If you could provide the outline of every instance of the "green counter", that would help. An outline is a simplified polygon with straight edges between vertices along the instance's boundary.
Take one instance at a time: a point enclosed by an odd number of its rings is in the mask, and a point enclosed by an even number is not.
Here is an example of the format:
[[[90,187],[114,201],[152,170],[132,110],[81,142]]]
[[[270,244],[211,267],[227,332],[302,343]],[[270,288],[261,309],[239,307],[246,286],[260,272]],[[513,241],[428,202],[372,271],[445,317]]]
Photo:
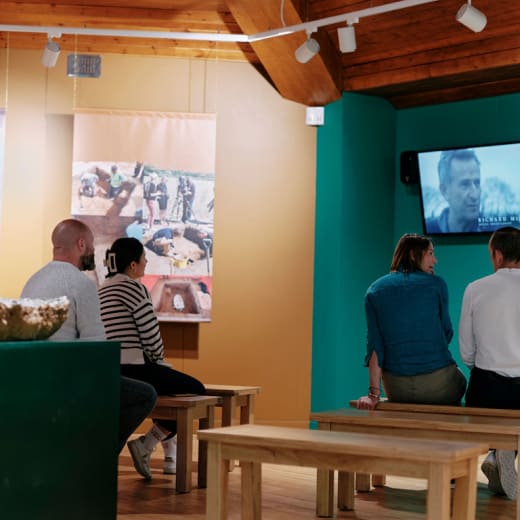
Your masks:
[[[63,342],[33,341],[29,342],[0,342],[0,518],[7,520],[110,520],[116,519],[117,503],[117,446],[119,422],[119,342]]]

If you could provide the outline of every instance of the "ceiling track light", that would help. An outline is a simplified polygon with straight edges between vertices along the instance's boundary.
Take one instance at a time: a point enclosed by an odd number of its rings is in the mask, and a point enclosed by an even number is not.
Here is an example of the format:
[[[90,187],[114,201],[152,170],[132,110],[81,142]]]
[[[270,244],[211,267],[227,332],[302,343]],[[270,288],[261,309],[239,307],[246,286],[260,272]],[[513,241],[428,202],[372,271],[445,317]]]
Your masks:
[[[486,15],[476,8],[471,5],[471,0],[468,0],[467,3],[463,4],[459,9],[456,15],[456,20],[474,32],[481,32],[485,28],[487,23],[487,19]]]
[[[307,40],[295,50],[295,58],[298,62],[304,64],[311,60],[320,50],[320,44],[310,35],[315,31],[309,30],[311,31],[307,31]]]
[[[41,62],[43,66],[47,68],[51,68],[55,66],[57,62],[61,50],[58,43],[52,40],[53,37],[59,37],[62,35],[49,34],[48,39],[43,51],[41,58]]]
[[[355,31],[354,27],[352,22],[347,21],[347,26],[338,28],[337,32],[340,51],[343,53],[347,53],[354,52],[357,47]]]
[[[191,32],[155,31],[78,27],[49,27],[0,24],[0,32],[24,32],[47,33],[55,31],[61,34],[99,36],[144,38],[154,38],[172,40],[184,40],[253,43],[267,39],[291,34],[301,31],[315,31],[322,27],[343,23],[368,17],[425,4],[436,2],[439,0],[400,0],[351,12],[302,23],[269,30],[252,34],[225,34],[205,32],[201,33]]]
[[[307,39],[295,52],[295,58],[301,63],[306,63],[320,51],[320,44],[310,36],[312,32],[316,32],[319,28],[331,25],[346,23],[347,27],[337,29],[341,52],[352,52],[356,50],[356,42],[353,24],[359,21],[359,19],[435,2],[439,0],[398,0],[381,5],[369,7],[351,12],[302,23],[269,30],[252,34],[234,34],[184,32],[162,31],[128,30],[104,28],[72,27],[54,27],[15,25],[0,24],[0,32],[21,32],[48,33],[48,40],[43,53],[41,61],[45,67],[55,67],[61,47],[51,39],[65,34],[78,36],[80,35],[140,38],[152,38],[172,40],[181,40],[253,43],[264,40],[283,36],[302,31],[307,31]],[[483,29],[487,21],[485,15],[471,6],[471,0],[466,3],[457,12],[457,20],[477,32]]]

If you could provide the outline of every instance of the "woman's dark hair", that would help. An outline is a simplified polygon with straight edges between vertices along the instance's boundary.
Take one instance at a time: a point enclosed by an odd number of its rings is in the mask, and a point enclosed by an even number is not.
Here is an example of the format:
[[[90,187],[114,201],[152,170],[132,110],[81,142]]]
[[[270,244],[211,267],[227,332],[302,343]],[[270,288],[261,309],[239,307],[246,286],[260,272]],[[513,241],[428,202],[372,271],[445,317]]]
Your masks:
[[[391,271],[402,271],[407,272],[420,271],[422,267],[420,267],[424,254],[432,244],[432,240],[426,236],[415,234],[406,234],[401,237],[396,246],[393,256],[390,268]]]
[[[115,240],[110,249],[107,250],[105,256],[105,264],[108,271],[107,278],[119,273],[124,273],[128,266],[133,262],[139,262],[144,250],[143,244],[138,239],[130,237],[125,237]]]

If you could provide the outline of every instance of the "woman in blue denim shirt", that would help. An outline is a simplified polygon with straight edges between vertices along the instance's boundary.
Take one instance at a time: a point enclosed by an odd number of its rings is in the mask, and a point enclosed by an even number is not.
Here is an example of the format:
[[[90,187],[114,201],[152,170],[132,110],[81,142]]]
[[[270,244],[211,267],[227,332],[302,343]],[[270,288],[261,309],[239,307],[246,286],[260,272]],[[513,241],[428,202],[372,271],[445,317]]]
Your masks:
[[[358,408],[373,409],[379,400],[381,381],[389,401],[430,404],[459,404],[466,388],[466,379],[456,364],[447,346],[454,335],[448,311],[448,291],[445,281],[433,273],[437,261],[431,239],[422,235],[404,234],[395,249],[389,273],[371,284],[365,295],[365,309],[367,325],[367,351],[365,363],[369,370],[369,394],[358,399]]]

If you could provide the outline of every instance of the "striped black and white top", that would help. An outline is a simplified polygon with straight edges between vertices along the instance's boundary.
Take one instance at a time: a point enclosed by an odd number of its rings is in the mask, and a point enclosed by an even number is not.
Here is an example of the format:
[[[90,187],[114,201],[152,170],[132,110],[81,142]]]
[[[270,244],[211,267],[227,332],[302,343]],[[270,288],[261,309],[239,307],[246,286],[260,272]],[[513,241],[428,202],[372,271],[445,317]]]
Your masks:
[[[107,339],[121,342],[121,364],[145,364],[145,354],[149,361],[156,362],[162,360],[164,356],[164,350],[158,322],[148,290],[142,283],[124,274],[118,274],[105,280],[99,290],[99,295],[102,321],[104,325]]]

